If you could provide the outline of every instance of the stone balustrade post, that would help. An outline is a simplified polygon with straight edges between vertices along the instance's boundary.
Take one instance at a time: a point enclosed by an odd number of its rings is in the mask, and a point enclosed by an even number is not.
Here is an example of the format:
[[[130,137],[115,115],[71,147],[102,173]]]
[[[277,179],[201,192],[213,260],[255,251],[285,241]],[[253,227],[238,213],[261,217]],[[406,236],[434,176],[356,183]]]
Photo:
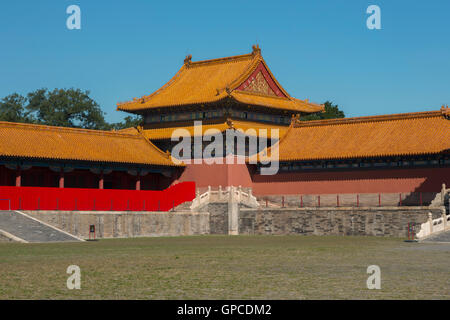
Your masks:
[[[433,232],[433,223],[432,214],[430,211],[428,214],[428,220],[430,227],[430,234],[434,233]]]
[[[208,192],[207,190],[208,193],[208,197],[207,195],[208,201],[209,202],[210,202],[211,196],[211,186],[208,186]]]
[[[237,201],[235,193],[236,189],[235,187],[231,186],[230,189],[228,201],[228,234],[231,235],[237,235],[238,233],[239,207],[239,202]]]
[[[446,230],[447,228],[447,217],[445,207],[444,210],[442,210],[443,227],[443,230]]]

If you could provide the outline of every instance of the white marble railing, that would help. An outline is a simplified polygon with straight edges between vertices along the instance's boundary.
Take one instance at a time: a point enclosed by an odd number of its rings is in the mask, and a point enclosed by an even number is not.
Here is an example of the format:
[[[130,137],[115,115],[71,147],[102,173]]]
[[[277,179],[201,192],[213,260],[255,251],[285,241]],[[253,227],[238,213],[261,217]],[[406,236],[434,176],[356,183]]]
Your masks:
[[[421,240],[426,238],[434,234],[445,231],[450,230],[450,215],[446,215],[445,211],[442,216],[438,218],[434,219],[432,219],[432,215],[430,212],[428,215],[428,221],[424,223],[422,223],[419,231],[416,235],[417,239]]]
[[[259,205],[256,198],[252,194],[250,189],[246,192],[244,192],[241,186],[237,187],[229,186],[223,189],[220,185],[218,189],[214,190],[210,187],[208,187],[207,191],[202,194],[201,195],[197,189],[197,194],[196,198],[192,201],[191,210],[195,210],[200,207],[209,203],[215,202],[216,203],[227,202],[231,201],[239,204],[243,204],[250,207],[258,207]]]

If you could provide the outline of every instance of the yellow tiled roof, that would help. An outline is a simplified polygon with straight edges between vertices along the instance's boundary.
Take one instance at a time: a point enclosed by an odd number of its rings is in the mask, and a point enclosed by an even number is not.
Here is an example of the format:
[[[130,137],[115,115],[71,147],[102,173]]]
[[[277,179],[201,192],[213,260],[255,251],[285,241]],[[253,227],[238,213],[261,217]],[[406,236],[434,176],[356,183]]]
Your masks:
[[[236,90],[231,92],[231,96],[236,100],[242,103],[252,105],[256,105],[268,107],[285,110],[298,111],[307,112],[309,113],[322,111],[324,109],[322,107],[312,103],[290,97],[289,98],[273,96],[269,96],[257,93],[245,91]]]
[[[161,151],[140,134],[129,134],[110,131],[91,130],[48,126],[6,122],[0,122],[0,157],[13,157],[43,159],[70,160],[135,164],[171,166],[175,165],[170,159],[170,155]]]
[[[256,122],[252,122],[235,120],[231,120],[226,122],[214,124],[202,124],[202,135],[205,135],[205,132],[210,129],[216,129],[223,132],[230,128],[239,129],[243,130],[245,132],[249,129],[255,129],[258,136],[262,136],[265,133],[260,133],[258,129],[267,129],[267,137],[271,138],[271,129],[279,129],[279,137],[282,137],[284,135],[288,128],[287,126],[280,126],[267,124]],[[190,136],[195,136],[194,130],[194,126],[181,126],[183,127],[157,128],[147,129],[143,128],[142,132],[145,137],[150,140],[155,140],[170,139],[174,130],[179,129],[183,129],[187,130]],[[186,133],[184,134],[187,136],[189,135]]]
[[[130,128],[126,128],[117,130],[111,130],[114,132],[122,133],[127,134],[138,135],[139,133],[139,132],[136,127],[128,127]]]
[[[450,113],[448,108],[444,108],[439,111],[423,112],[364,117],[327,120],[307,121],[300,121],[291,126],[288,131],[273,148],[278,148],[280,161],[341,159],[411,155],[436,154],[450,151]],[[265,150],[260,155],[272,154]]]
[[[290,97],[273,76],[261,55],[259,48],[255,47],[252,53],[243,55],[193,62],[189,58],[173,78],[158,90],[151,94],[129,102],[119,103],[117,109],[123,111],[133,112],[156,108],[172,107],[184,105],[198,105],[215,102],[227,98],[232,98],[242,103],[300,112],[318,112],[323,110],[323,106]],[[259,94],[249,95],[237,89],[252,73],[262,62],[274,81],[286,97],[279,97]]]

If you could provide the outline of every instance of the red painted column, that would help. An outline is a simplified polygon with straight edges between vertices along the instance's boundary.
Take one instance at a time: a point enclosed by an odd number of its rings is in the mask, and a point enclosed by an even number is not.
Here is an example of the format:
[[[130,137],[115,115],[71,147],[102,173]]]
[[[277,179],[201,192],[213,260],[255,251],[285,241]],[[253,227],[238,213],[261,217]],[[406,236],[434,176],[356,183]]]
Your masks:
[[[16,178],[15,183],[16,187],[20,187],[21,185],[21,169],[19,168],[17,169],[16,170]]]
[[[138,173],[136,180],[136,190],[140,190],[141,188],[141,178],[139,174]]]
[[[104,189],[104,176],[103,171],[100,175],[99,184],[99,189]]]
[[[59,188],[64,188],[65,180],[64,174],[64,170],[61,168],[59,180]]]

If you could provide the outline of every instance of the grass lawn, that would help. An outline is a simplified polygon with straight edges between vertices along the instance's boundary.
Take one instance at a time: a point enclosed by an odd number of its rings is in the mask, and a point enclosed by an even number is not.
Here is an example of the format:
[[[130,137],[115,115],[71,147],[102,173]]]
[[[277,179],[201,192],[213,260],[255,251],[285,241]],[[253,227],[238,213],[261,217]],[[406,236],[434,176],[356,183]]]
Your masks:
[[[450,299],[450,244],[418,243],[405,243],[403,239],[370,237],[260,236],[207,236],[113,239],[79,243],[24,244],[14,243],[0,243],[0,299]],[[81,268],[81,290],[69,290],[66,286],[66,268],[73,263]],[[368,265],[378,265],[381,269],[381,290],[368,290],[366,286],[368,276],[366,272]]]

